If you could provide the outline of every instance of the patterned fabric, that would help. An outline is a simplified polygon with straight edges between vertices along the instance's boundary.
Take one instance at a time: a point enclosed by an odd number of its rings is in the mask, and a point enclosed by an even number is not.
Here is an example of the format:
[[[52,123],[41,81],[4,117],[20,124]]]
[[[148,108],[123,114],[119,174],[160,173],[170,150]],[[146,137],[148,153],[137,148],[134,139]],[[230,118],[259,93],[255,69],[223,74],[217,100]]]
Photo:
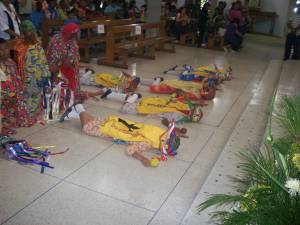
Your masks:
[[[48,47],[47,53],[47,57],[48,61],[51,71],[57,73],[64,68],[67,72],[68,71],[72,68],[74,74],[71,74],[75,80],[76,84],[76,88],[78,91],[79,87],[79,76],[78,78],[79,70],[79,62],[80,58],[79,53],[79,48],[77,43],[75,39],[68,40],[64,40],[63,36],[61,31],[60,33],[56,34],[51,40]],[[63,75],[64,77],[69,82],[70,78]]]
[[[101,118],[97,118],[97,119],[91,121],[83,126],[83,132],[90,136],[104,137],[103,136],[103,135],[100,131],[100,129],[99,129],[101,125],[105,122],[105,120]]]
[[[83,126],[83,132],[90,136],[105,137],[100,131],[101,124],[102,125],[105,121],[105,120],[101,118],[97,118],[97,119],[91,121]],[[127,152],[129,155],[133,155],[136,152],[143,152],[148,151],[152,148],[150,143],[146,142],[127,142],[128,146],[127,148]]]
[[[1,120],[3,127],[7,129],[15,127],[22,127],[29,126],[33,124],[33,122],[29,116],[25,98],[23,92],[24,85],[19,73],[18,74],[16,63],[10,59],[5,60],[0,60],[0,70],[5,74],[6,78],[4,81],[1,81]]]
[[[30,118],[34,121],[37,121],[41,119],[42,109],[42,91],[44,86],[47,85],[47,81],[51,74],[50,73],[49,69],[43,48],[41,47],[40,43],[29,45],[24,41],[17,46],[17,59],[18,65],[20,69],[21,78],[24,83],[24,95],[26,98],[26,102]]]

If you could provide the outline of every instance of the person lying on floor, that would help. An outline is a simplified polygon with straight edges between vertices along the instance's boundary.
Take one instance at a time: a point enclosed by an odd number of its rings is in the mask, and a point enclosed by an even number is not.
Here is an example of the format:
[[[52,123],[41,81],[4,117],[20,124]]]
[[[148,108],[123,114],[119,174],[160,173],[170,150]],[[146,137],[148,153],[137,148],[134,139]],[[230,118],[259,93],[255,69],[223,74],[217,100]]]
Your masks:
[[[100,97],[103,99],[106,98],[109,100],[119,101],[124,103],[121,109],[122,113],[132,114],[149,115],[158,117],[169,121],[184,122],[198,122],[202,119],[203,114],[199,105],[195,105],[190,103],[185,103],[179,100],[175,97],[142,97],[139,93],[133,94],[125,94],[111,91],[110,89],[103,88],[101,92],[106,93]]]
[[[71,119],[79,119],[83,128],[84,133],[91,136],[104,137],[112,138],[114,140],[124,141],[128,145],[127,150],[128,154],[141,162],[146,167],[150,167],[150,160],[141,153],[154,149],[161,150],[163,143],[167,143],[168,155],[177,155],[177,150],[180,144],[180,136],[184,136],[187,131],[185,128],[174,128],[172,133],[170,129],[166,131],[159,127],[142,123],[136,122],[116,116],[110,116],[106,118],[95,118],[86,112],[82,104],[75,104],[66,110],[62,116],[60,122]],[[170,127],[168,122],[164,120],[164,124]],[[167,132],[171,132],[170,139],[167,135]]]
[[[165,80],[162,78],[147,79],[133,76],[124,72],[119,76],[108,74],[103,73],[94,75],[92,71],[88,71],[82,74],[80,80],[81,84],[88,85],[102,86],[103,87],[112,89],[114,91],[124,93],[135,92],[139,84],[141,84],[149,87],[150,92],[160,94],[170,94],[177,93],[183,101],[185,97],[187,100],[196,101],[205,99],[210,100],[214,98],[215,94],[215,90],[214,85],[210,85],[207,78],[200,82],[190,82],[174,79],[169,80]]]
[[[95,73],[92,69],[86,68],[87,69],[82,68],[79,73],[80,79],[80,84],[87,85],[92,85],[101,86],[112,89],[112,90],[123,93],[135,92],[140,82],[140,78],[136,76],[133,76],[125,72],[122,72],[119,76],[111,74],[105,73],[97,74],[93,74]]]

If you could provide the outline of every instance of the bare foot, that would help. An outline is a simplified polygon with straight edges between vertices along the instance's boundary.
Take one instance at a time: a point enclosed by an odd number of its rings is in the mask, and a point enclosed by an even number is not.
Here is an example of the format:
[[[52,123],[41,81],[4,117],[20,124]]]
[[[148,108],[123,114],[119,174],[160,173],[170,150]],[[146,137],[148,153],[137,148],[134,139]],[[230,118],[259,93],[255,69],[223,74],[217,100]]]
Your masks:
[[[150,167],[151,163],[150,165],[150,160],[146,158],[145,158],[141,160],[142,164],[146,167]]]

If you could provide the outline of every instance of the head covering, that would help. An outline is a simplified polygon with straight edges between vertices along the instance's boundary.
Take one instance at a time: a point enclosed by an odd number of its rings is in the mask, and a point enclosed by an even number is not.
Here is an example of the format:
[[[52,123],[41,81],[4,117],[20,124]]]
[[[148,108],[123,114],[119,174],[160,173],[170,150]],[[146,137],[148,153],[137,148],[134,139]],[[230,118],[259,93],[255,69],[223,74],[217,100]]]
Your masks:
[[[35,30],[35,28],[33,24],[30,20],[25,20],[21,22],[20,26],[21,32],[27,32],[25,31]]]
[[[76,23],[70,22],[72,23],[69,23],[63,26],[61,30],[64,37],[65,37],[72,34],[80,32],[79,31],[79,27]]]

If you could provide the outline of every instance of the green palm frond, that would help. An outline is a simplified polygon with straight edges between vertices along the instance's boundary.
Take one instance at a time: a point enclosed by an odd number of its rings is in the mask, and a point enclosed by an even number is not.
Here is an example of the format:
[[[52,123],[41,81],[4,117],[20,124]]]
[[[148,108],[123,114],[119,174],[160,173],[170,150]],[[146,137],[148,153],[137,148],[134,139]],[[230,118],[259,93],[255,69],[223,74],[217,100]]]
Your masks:
[[[300,95],[295,96],[291,97],[286,97],[286,96],[282,98],[280,106],[278,110],[275,114],[280,123],[286,130],[293,138],[298,139],[300,136]]]
[[[217,194],[210,197],[204,202],[200,204],[196,207],[197,212],[199,213],[203,211],[208,208],[212,207],[213,206],[217,207],[229,205],[233,205],[237,202],[241,201],[243,198],[243,196],[236,195],[236,196],[229,195],[223,194]]]
[[[283,184],[286,179],[286,172],[281,167],[281,170],[274,164],[275,158],[272,152],[266,151],[264,153],[259,151],[252,152],[248,151],[246,152],[240,152],[239,156],[242,162],[240,164],[240,171],[242,177],[249,182],[262,184],[268,186],[273,186],[276,188],[280,188],[287,192],[287,190]]]
[[[300,195],[292,197],[285,186],[286,181],[291,178],[300,179],[300,172],[293,160],[294,154],[299,154],[300,134],[300,95],[293,97],[284,97],[276,114],[276,117],[288,135],[285,137],[273,140],[271,130],[271,119],[269,118],[267,129],[267,133],[268,140],[262,149],[246,150],[238,154],[240,161],[239,168],[240,172],[238,176],[230,177],[231,182],[233,183],[235,192],[240,193],[237,195],[231,195],[219,194],[210,196],[206,201],[197,206],[197,212],[199,213],[211,207],[223,207],[227,210],[213,212],[211,218],[223,225],[300,225]],[[273,111],[275,98],[273,96],[271,113]]]

